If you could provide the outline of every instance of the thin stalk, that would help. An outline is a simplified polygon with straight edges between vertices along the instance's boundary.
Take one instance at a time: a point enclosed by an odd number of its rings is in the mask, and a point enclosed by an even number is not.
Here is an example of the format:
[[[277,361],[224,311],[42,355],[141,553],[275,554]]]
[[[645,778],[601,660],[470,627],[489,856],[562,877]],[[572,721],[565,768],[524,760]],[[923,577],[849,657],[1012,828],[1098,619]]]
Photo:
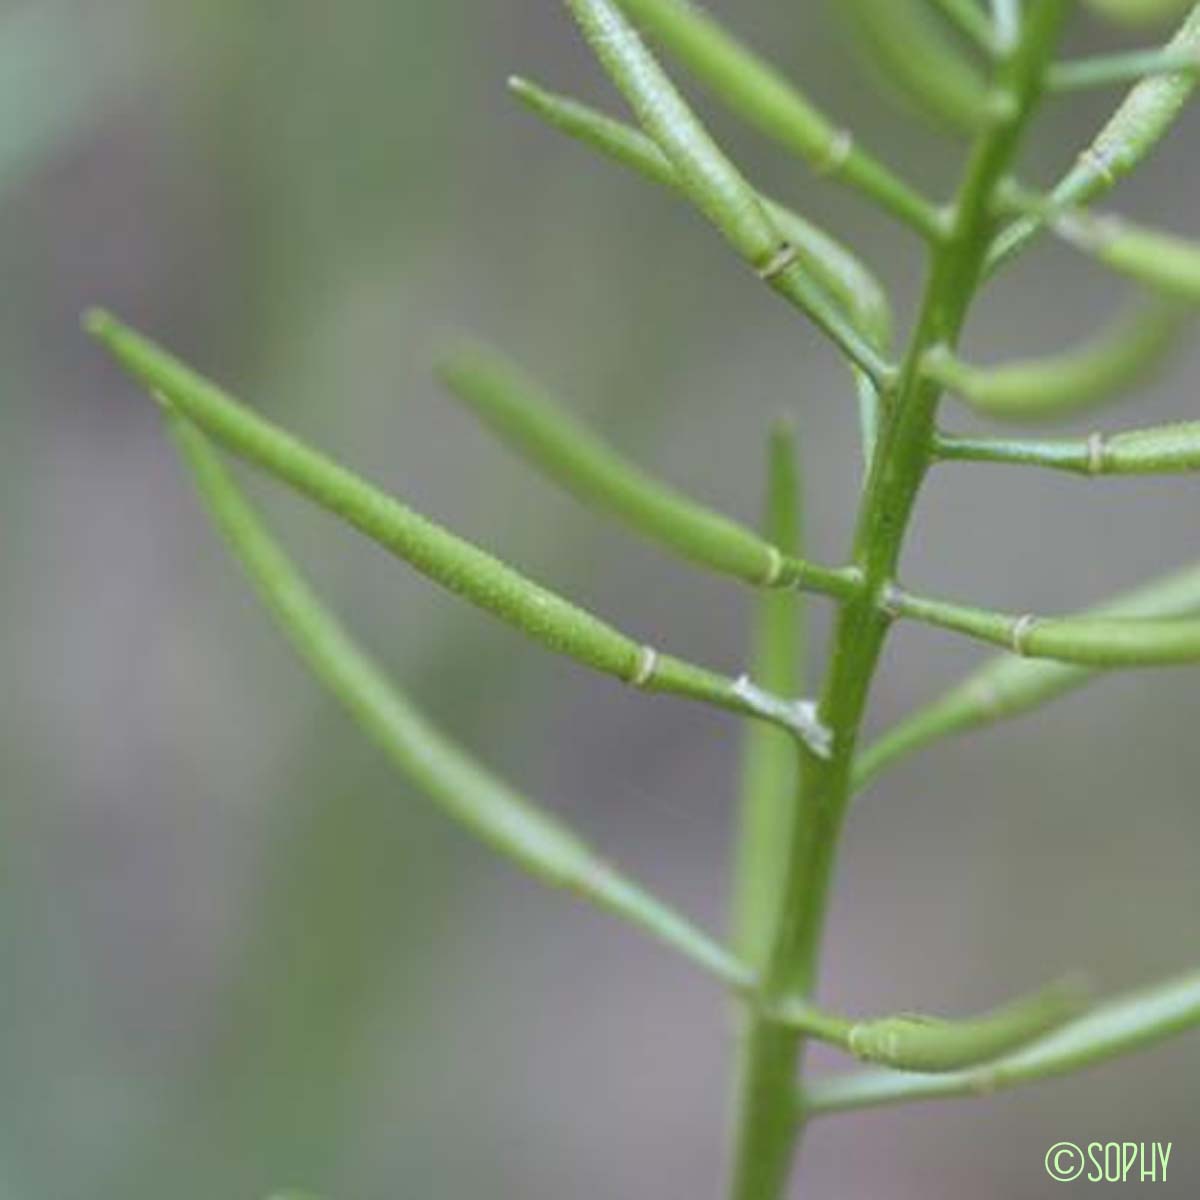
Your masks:
[[[1116,476],[1172,475],[1200,471],[1200,422],[1183,422],[1170,425],[1109,435],[1096,433],[1086,438],[1034,440],[977,438],[940,436],[937,445],[938,457],[944,460],[1032,466],[1057,470],[1087,477]]]
[[[921,485],[931,460],[940,388],[922,373],[922,359],[934,345],[955,346],[980,281],[993,230],[993,198],[1012,162],[1039,94],[1044,72],[1067,10],[1067,0],[1043,0],[1029,12],[1021,43],[997,73],[997,87],[1011,99],[1010,116],[980,136],[970,158],[954,207],[949,236],[934,252],[922,310],[874,459],[860,511],[853,555],[866,583],[865,594],[842,604],[835,632],[832,660],[819,712],[833,735],[833,752],[827,760],[802,752],[800,799],[789,851],[788,882],[777,933],[761,984],[767,1004],[793,996],[807,1001],[815,988],[823,927],[840,828],[851,796],[854,757],[869,692],[890,625],[886,602]],[[740,1142],[733,1200],[779,1200],[788,1176],[787,1156],[780,1154],[777,1131],[746,1129]],[[763,1085],[771,1085],[790,1069],[775,1063],[763,1069]],[[760,1158],[769,1162],[761,1172],[752,1166]],[[792,1046],[798,1059],[802,1041]]]

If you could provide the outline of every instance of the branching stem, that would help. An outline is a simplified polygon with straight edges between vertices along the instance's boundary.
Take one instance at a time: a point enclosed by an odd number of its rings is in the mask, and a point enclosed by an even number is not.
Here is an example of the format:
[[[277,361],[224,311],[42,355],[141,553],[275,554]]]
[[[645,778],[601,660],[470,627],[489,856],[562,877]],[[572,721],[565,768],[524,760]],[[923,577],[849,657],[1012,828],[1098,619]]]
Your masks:
[[[932,457],[940,389],[921,370],[925,355],[933,345],[956,346],[969,306],[980,284],[993,230],[993,200],[1010,166],[1042,86],[1045,71],[1067,8],[1065,0],[1045,0],[1029,11],[1019,46],[997,70],[997,91],[1010,97],[1009,116],[978,137],[953,209],[950,236],[934,250],[922,310],[873,461],[860,512],[853,553],[866,585],[862,594],[842,604],[836,628],[832,660],[821,701],[820,718],[833,733],[833,752],[827,760],[802,752],[800,796],[789,852],[788,883],[762,985],[767,1003],[793,995],[807,1000],[815,988],[823,926],[840,827],[851,796],[854,756],[870,688],[891,621],[886,604],[918,493]],[[784,1141],[772,1116],[791,1102],[775,1093],[786,1076],[777,1064],[764,1065],[760,1087],[744,1087],[733,1200],[778,1200],[786,1186],[794,1140],[805,1115],[802,1109],[792,1138]],[[804,1044],[798,1038],[788,1046],[798,1060]]]

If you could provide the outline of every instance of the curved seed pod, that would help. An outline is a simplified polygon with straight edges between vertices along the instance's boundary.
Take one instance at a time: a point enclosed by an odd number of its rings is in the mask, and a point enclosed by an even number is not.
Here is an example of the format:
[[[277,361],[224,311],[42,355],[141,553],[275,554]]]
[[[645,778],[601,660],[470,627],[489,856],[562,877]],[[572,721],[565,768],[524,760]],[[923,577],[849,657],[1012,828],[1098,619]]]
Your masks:
[[[638,37],[613,0],[567,0],[598,59],[635,112],[640,124],[677,171],[680,191],[713,223],[745,261],[776,291],[812,317],[854,363],[880,382],[891,378],[894,369],[829,300],[802,265],[796,248],[787,243],[773,224],[756,192],[723,154]]]
[[[738,987],[746,986],[751,974],[715,942],[606,864],[578,837],[498,780],[424,718],[360,649],[333,616],[325,610],[290,561],[260,523],[197,429],[168,409],[170,429],[205,502],[230,547],[282,629],[311,670],[405,774],[451,817],[527,872],[551,886],[568,889],[650,933],[718,977]]]
[[[894,727],[860,757],[855,770],[856,786],[862,788],[893,762],[940,739],[1024,715],[1082,687],[1101,677],[1095,668],[1003,656],[994,658],[934,702],[921,709]],[[1090,612],[1091,616],[1134,618],[1163,618],[1200,612],[1200,566],[1195,566],[1114,599]]]
[[[960,360],[945,348],[939,348],[925,359],[926,372],[979,412],[1005,420],[1050,420],[1065,417],[1099,405],[1152,375],[1185,326],[1186,314],[1182,306],[1161,302],[1147,304],[1115,323],[1092,343],[1057,356],[1021,361],[988,368],[972,366]]]
[[[1037,994],[978,1017],[965,1020],[949,1020],[917,1014],[904,1014],[856,1024],[849,1030],[848,1045],[850,1052],[863,1061],[919,1073],[936,1073],[956,1070],[994,1060],[1028,1044],[1075,1018],[1086,1005],[1086,991],[1075,981],[1064,981]]]
[[[1196,88],[1200,78],[1193,70],[1153,77],[1136,84],[1100,133],[1052,192],[1048,209],[1051,214],[1084,205],[1109,191],[1143,161],[1166,135]],[[1050,219],[1044,214],[1019,219],[999,236],[989,256],[988,270],[993,270],[1031,240]],[[1195,4],[1167,48],[1173,53],[1200,53],[1200,4]]]
[[[1200,1025],[1200,973],[1194,973],[1106,1003],[1032,1044],[984,1067],[946,1074],[920,1076],[888,1070],[845,1074],[822,1080],[806,1088],[803,1099],[805,1113],[808,1117],[925,1099],[982,1096],[1021,1085],[1075,1072],[1141,1049]]]
[[[1200,617],[1185,617],[1161,619],[1093,616],[1049,618],[1031,615],[1015,616],[897,592],[892,598],[896,614],[1008,648],[1020,656],[1104,669],[1117,668],[1180,666],[1200,662]]]
[[[1139,226],[1122,219],[1092,217],[1082,213],[1073,213],[1055,220],[1055,231],[1074,246],[1114,270],[1191,304],[1200,304],[1200,243]]]
[[[891,343],[892,313],[887,295],[877,278],[848,248],[789,208],[760,194],[760,200],[781,237],[798,251],[802,265],[854,321],[856,328],[882,352]],[[660,185],[682,192],[682,182],[673,165],[649,137],[624,123],[568,97],[548,91],[527,80],[514,77],[509,84],[511,91],[534,113],[565,134],[584,143]]]
[[[834,175],[867,194],[888,211],[935,241],[942,235],[941,219],[935,206],[854,143],[853,137],[828,119],[777,70],[734,39],[689,0],[619,0],[625,12],[687,66],[728,107],[761,132],[804,158],[819,174]]]
[[[779,723],[810,743],[817,754],[828,753],[828,732],[818,723],[810,702],[773,697],[749,686],[744,679],[734,680],[643,646],[608,624],[528,578],[477,547],[424,518],[338,464],[257,415],[150,342],[101,312],[87,319],[88,328],[132,374],[226,448],[267,471],[338,516],[442,586],[515,627],[548,648],[645,690],[684,696],[734,712]]]
[[[863,42],[883,72],[921,109],[954,128],[972,132],[987,125],[990,118],[988,89],[981,75],[944,34],[942,27],[935,21],[924,0],[847,0],[845,7]]]
[[[444,363],[439,374],[448,387],[495,432],[527,460],[588,503],[619,516],[627,525],[700,564],[760,587],[795,586],[845,592],[845,582],[839,574],[798,561],[747,528],[696,503],[644,473],[574,419],[544,389],[499,354],[480,345],[463,349]]]

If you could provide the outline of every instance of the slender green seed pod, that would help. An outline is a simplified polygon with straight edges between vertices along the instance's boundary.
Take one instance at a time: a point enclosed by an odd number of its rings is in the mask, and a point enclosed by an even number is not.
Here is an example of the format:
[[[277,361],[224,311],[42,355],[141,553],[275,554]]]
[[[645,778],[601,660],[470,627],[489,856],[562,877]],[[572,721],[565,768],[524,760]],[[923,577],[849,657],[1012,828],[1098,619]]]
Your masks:
[[[765,282],[808,315],[837,343],[844,353],[878,383],[889,381],[895,370],[840,311],[830,304],[825,292],[803,267],[797,248],[786,241],[752,187],[718,147],[654,59],[613,0],[568,0],[582,31],[605,70],[631,106],[640,124],[676,170],[679,190],[700,210]]]
[[[989,255],[988,270],[992,271],[1026,245],[1055,214],[1086,204],[1105,194],[1143,162],[1168,133],[1200,81],[1196,72],[1191,70],[1144,79],[1134,87],[1090,146],[1080,155],[1071,171],[1054,187],[1046,213],[1021,218],[999,235]],[[1174,53],[1200,53],[1200,4],[1195,4],[1165,49]]]
[[[1200,422],[1184,422],[1112,435],[1097,433],[1085,439],[1058,439],[1042,441],[1029,441],[939,436],[936,445],[937,455],[944,460],[1039,466],[1089,477],[1180,474],[1200,470]]]
[[[802,264],[856,323],[856,328],[882,351],[891,343],[892,319],[890,300],[877,278],[848,248],[786,206],[760,195],[759,199],[779,233],[799,253]],[[647,135],[574,99],[553,93],[527,80],[514,77],[509,85],[512,92],[529,110],[566,135],[588,145],[653,182],[676,191],[682,191],[681,179],[670,161]]]
[[[892,313],[888,296],[874,275],[847,248],[788,208],[761,195],[760,202],[786,243],[796,251],[798,263],[840,308],[855,329],[877,352],[886,353],[892,338]],[[657,145],[643,134],[579,102],[549,92],[525,80],[511,79],[509,88],[533,112],[564,133],[587,144],[660,185],[682,191],[679,176]],[[879,387],[870,374],[855,367],[864,457],[868,463],[873,455],[882,405]],[[814,296],[812,316],[819,326],[828,327],[837,319]]]
[[[954,128],[974,132],[990,124],[991,106],[986,83],[974,66],[945,35],[924,0],[848,0],[844,7],[860,36],[860,40],[885,75],[923,111]]]
[[[734,39],[689,0],[619,0],[625,12],[687,66],[721,101],[750,124],[808,162],[817,173],[836,177],[874,199],[883,208],[933,241],[942,237],[942,221],[935,206],[856,144],[852,135],[829,120],[777,70]]]
[[[894,762],[941,739],[977,729],[1032,712],[1103,677],[1095,668],[1019,658],[1007,653],[990,661],[929,705],[923,707],[890,730],[860,756],[855,768],[856,787],[862,788]],[[1200,613],[1200,566],[1195,566],[1118,597],[1090,611],[1089,616],[1153,619]]]
[[[1175,344],[1186,323],[1186,310],[1180,305],[1160,301],[1143,305],[1084,346],[1059,355],[984,368],[964,363],[943,346],[925,356],[925,372],[975,409],[988,416],[1006,420],[1051,420],[1066,417],[1098,406],[1150,376],[1163,364],[1165,353]]]
[[[451,391],[500,437],[551,478],[602,511],[613,512],[629,526],[699,564],[760,587],[797,586],[843,594],[848,582],[842,574],[795,560],[747,528],[700,505],[644,473],[574,419],[542,387],[498,353],[482,346],[467,347],[445,361],[439,373]]]
[[[810,1117],[920,1100],[980,1096],[1079,1071],[1147,1047],[1200,1025],[1200,971],[1182,977],[1108,1002],[1024,1048],[983,1067],[936,1075],[907,1074],[891,1070],[842,1074],[808,1085],[803,1096],[804,1112]]]
[[[1086,991],[1076,981],[1064,981],[1037,994],[978,1017],[965,1020],[950,1020],[917,1014],[905,1014],[855,1024],[848,1033],[849,1051],[863,1061],[919,1073],[936,1073],[957,1070],[993,1060],[1021,1048],[1077,1017],[1086,1003]]]
[[[794,747],[781,732],[759,722],[746,727],[742,765],[739,830],[734,883],[734,943],[741,958],[758,968],[766,964],[783,887],[799,764]],[[760,597],[754,623],[753,676],[758,684],[776,694],[795,695],[803,690],[804,602],[796,593],[775,591]],[[772,430],[768,452],[767,490],[763,528],[766,537],[790,556],[799,555],[802,545],[801,489],[794,432],[789,424],[780,420]]]
[[[1054,227],[1056,232],[1078,249],[1118,272],[1169,295],[1192,304],[1200,304],[1200,243],[1142,227],[1122,219],[1093,217],[1082,213],[1073,213],[1057,218]]]
[[[143,337],[103,313],[90,314],[87,327],[128,371],[223,446],[273,475],[345,521],[443,587],[509,623],[549,649],[645,690],[683,696],[737,713],[777,722],[807,740],[818,754],[828,750],[828,737],[809,702],[769,696],[742,679],[734,680],[664,654],[639,643],[469,543],[433,523],[250,410]]]
[[[1031,615],[1015,616],[896,592],[892,599],[896,614],[1004,647],[1021,656],[1101,669],[1179,666],[1200,662],[1200,618],[1192,616],[1160,619],[1094,616],[1048,618]]]
[[[402,771],[452,818],[530,874],[551,886],[567,889],[643,929],[730,985],[745,987],[752,974],[711,939],[610,867],[574,834],[505,785],[434,727],[389,681],[317,599],[288,558],[263,527],[197,428],[168,408],[170,431],[217,525],[273,615],[306,664]]]

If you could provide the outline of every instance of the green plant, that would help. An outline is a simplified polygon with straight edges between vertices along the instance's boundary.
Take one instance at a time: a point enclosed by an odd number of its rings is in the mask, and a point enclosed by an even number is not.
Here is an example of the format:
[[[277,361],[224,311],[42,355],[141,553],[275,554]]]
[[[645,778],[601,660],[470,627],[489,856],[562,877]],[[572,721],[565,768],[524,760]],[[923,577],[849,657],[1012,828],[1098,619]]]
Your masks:
[[[690,201],[766,284],[821,328],[850,364],[858,396],[866,469],[856,533],[846,566],[821,567],[802,554],[793,437],[783,426],[771,434],[765,524],[757,534],[668,489],[578,425],[534,383],[492,351],[469,346],[442,366],[444,382],[530,464],[666,548],[761,591],[752,677],[729,678],[640,643],[419,515],[249,410],[112,317],[93,313],[87,327],[160,400],[169,428],[228,542],[301,655],[364,728],[447,812],[530,872],[630,920],[694,961],[736,993],[745,1021],[731,1195],[737,1200],[771,1200],[783,1193],[799,1135],[817,1116],[879,1104],[976,1093],[1074,1071],[1200,1023],[1200,973],[1083,1013],[1079,987],[1066,982],[982,1016],[958,1021],[915,1015],[855,1019],[821,1010],[814,1001],[824,918],[841,826],[851,799],[896,760],[936,739],[1030,711],[1112,669],[1200,662],[1200,566],[1087,613],[1058,619],[993,612],[921,596],[900,586],[897,574],[916,499],[928,472],[945,461],[1031,464],[1091,475],[1180,472],[1200,468],[1200,422],[1076,440],[965,438],[941,431],[938,412],[945,391],[998,420],[1044,420],[1086,410],[1132,384],[1162,359],[1200,295],[1200,247],[1084,209],[1142,162],[1174,122],[1200,77],[1200,5],[1164,48],[1078,62],[1053,61],[1070,0],[995,1],[989,10],[970,0],[855,0],[847,5],[866,47],[914,101],[971,138],[960,187],[947,205],[934,203],[860,146],[783,77],[685,0],[568,0],[576,21],[638,120],[636,129],[519,79],[512,91],[544,120]],[[749,719],[731,946],[728,950],[631,882],[428,724],[321,606],[224,472],[212,442],[246,459],[333,512],[431,578],[561,654],[640,688],[688,697]],[[928,246],[928,281],[904,352],[893,355],[890,301],[860,258],[788,208],[759,194],[717,146],[633,26],[637,23],[736,113],[835,182],[860,192]],[[956,347],[973,302],[993,273],[1047,231],[1142,285],[1146,300],[1094,343],[1051,359],[987,368],[962,362]],[[860,728],[888,630],[902,618],[937,625],[1001,647],[1006,653],[870,746],[860,747]],[[1014,175],[1025,130],[1048,93],[1124,82],[1134,85],[1100,134],[1049,192],[1033,190]],[[815,701],[800,699],[804,594],[821,595],[838,607],[831,660]],[[838,1047],[876,1069],[810,1080],[800,1059],[810,1038]],[[1129,16],[1147,6],[1104,1]]]

